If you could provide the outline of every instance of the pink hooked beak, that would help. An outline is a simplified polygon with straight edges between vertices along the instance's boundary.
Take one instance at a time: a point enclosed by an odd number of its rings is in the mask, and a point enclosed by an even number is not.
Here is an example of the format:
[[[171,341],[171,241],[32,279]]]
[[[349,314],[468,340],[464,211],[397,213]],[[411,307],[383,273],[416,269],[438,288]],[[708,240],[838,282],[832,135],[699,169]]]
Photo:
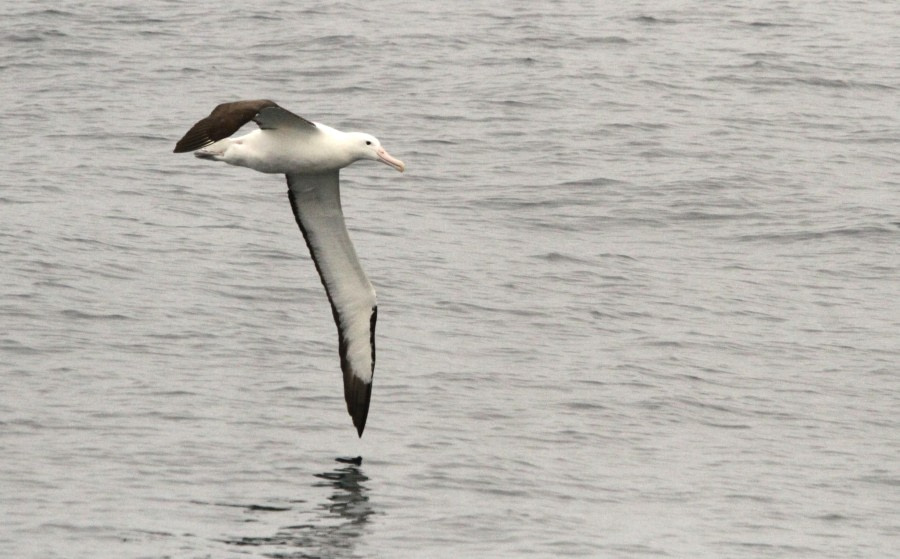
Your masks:
[[[383,148],[379,148],[376,153],[379,160],[384,163],[396,169],[401,172],[405,171],[405,166],[403,162],[397,159],[392,156]]]

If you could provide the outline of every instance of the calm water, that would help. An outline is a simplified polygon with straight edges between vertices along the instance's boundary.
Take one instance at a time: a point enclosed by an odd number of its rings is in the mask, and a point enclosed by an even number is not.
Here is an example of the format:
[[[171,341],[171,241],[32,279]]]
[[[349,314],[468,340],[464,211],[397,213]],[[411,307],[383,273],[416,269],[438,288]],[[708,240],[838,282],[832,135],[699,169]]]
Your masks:
[[[753,8],[684,2],[615,4],[555,2],[525,7],[485,0],[466,3],[350,2],[301,7],[292,2],[178,3],[154,0],[117,8],[104,3],[4,2],[0,36],[0,95],[5,139],[0,157],[0,556],[20,558],[437,557],[889,557],[900,542],[900,117],[900,10],[895,2],[760,2]],[[358,251],[379,294],[378,367],[367,431],[359,441],[344,408],[332,315],[287,203],[283,179],[171,154],[176,138],[220,101],[267,96],[313,120],[376,134],[409,167],[404,176],[375,164],[358,164],[343,172],[345,209]],[[334,459],[362,455],[360,466]]]

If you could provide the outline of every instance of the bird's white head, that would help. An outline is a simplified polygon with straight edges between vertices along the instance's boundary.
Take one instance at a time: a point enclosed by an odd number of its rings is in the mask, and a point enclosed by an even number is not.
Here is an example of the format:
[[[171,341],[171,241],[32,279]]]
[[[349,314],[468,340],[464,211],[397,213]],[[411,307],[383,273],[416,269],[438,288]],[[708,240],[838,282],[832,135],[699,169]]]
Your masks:
[[[354,132],[349,134],[357,149],[360,159],[369,159],[379,161],[388,165],[401,172],[405,171],[405,166],[402,161],[391,156],[381,145],[380,141],[372,135],[358,132]]]

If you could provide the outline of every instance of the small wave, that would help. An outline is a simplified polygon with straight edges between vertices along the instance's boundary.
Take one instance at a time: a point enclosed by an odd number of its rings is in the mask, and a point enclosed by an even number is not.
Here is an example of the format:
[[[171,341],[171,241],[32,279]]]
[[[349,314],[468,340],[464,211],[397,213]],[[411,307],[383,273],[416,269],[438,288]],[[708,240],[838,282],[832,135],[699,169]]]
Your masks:
[[[624,37],[618,36],[598,36],[596,37],[591,37],[583,40],[583,42],[590,44],[627,44],[631,42]]]
[[[129,320],[132,318],[125,315],[117,313],[111,313],[107,314],[101,313],[90,313],[74,309],[68,309],[61,311],[64,317],[80,320]]]
[[[836,78],[811,77],[801,78],[796,79],[797,82],[809,85],[816,86],[834,88],[859,88],[872,89],[895,90],[896,87],[878,83],[870,82],[861,82],[853,80],[848,80]]]
[[[210,502],[199,500],[191,500],[190,502],[197,505],[223,507],[242,509],[249,512],[284,512],[292,510],[292,507],[288,506],[280,506],[236,503]]]
[[[363,38],[357,35],[351,34],[334,34],[317,37],[306,42],[309,45],[318,45],[330,47],[338,47],[349,46],[358,43],[362,43]]]
[[[44,16],[72,17],[76,16],[76,12],[63,10],[54,8],[50,8],[42,10],[36,10],[22,14],[30,17],[42,18]]]
[[[862,482],[881,485],[886,485],[892,487],[900,487],[900,477],[887,475],[873,474],[875,475],[868,475],[857,478]]]
[[[37,200],[19,200],[2,196],[0,196],[0,204],[30,204],[37,203]]]
[[[589,263],[589,260],[584,259],[554,251],[548,253],[533,255],[533,257],[551,262],[562,262],[585,263]]]
[[[763,217],[763,214],[755,212],[743,213],[745,212],[714,212],[699,210],[690,210],[680,213],[674,214],[671,219],[678,221],[720,221],[750,219]]]
[[[597,186],[614,185],[621,185],[626,183],[620,180],[603,177],[595,177],[593,178],[581,179],[563,182],[556,185],[562,187],[573,188],[589,186],[593,187]]]
[[[45,38],[39,34],[36,33],[32,34],[12,34],[7,36],[6,39],[11,42],[16,43],[37,43],[45,41]]]
[[[638,260],[631,256],[624,254],[614,253],[610,253],[602,253],[598,256],[601,258],[614,258],[624,260],[632,261],[636,262]]]
[[[665,123],[647,122],[633,122],[611,123],[606,125],[613,128],[632,129],[646,131],[661,130],[670,128],[671,126]]]
[[[633,18],[630,20],[635,22],[649,24],[674,24],[679,23],[677,20],[669,18],[658,18],[654,16],[645,15],[641,15]]]
[[[779,23],[763,21],[754,21],[750,22],[735,22],[752,27],[764,28],[777,27],[792,27],[792,24]]]
[[[37,348],[25,345],[13,339],[6,338],[4,339],[0,339],[0,348],[5,352],[9,352],[13,354],[26,355],[38,355],[44,353]]]
[[[876,82],[865,82],[835,78],[828,78],[812,76],[796,77],[760,77],[757,72],[752,74],[721,74],[705,77],[702,81],[714,82],[744,84],[760,87],[770,87],[799,85],[837,89],[868,89],[893,91],[898,87]],[[758,61],[747,65],[740,66],[736,69],[763,68],[768,69],[772,68],[784,71],[794,71],[786,67],[775,67],[763,64],[757,64]]]
[[[887,235],[893,235],[898,233],[898,228],[878,225],[870,225],[866,226],[844,227],[815,231],[808,230],[798,231],[765,233],[744,235],[737,238],[741,241],[797,241],[816,240],[835,237],[863,237]]]
[[[701,421],[700,423],[707,426],[716,428],[725,429],[751,429],[751,426],[747,424],[726,424],[722,423],[710,422]]]

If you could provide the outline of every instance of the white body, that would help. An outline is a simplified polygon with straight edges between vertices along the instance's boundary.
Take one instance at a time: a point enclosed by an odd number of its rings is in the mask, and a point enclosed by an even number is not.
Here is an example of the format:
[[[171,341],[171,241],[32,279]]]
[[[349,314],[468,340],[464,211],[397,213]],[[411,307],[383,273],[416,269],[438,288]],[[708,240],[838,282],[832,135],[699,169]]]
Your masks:
[[[315,122],[317,133],[298,134],[296,130],[255,130],[241,137],[223,139],[202,151],[215,155],[217,159],[233,165],[247,167],[263,173],[296,174],[315,174],[340,169],[349,165],[358,159],[357,139],[354,134],[349,134]]]

